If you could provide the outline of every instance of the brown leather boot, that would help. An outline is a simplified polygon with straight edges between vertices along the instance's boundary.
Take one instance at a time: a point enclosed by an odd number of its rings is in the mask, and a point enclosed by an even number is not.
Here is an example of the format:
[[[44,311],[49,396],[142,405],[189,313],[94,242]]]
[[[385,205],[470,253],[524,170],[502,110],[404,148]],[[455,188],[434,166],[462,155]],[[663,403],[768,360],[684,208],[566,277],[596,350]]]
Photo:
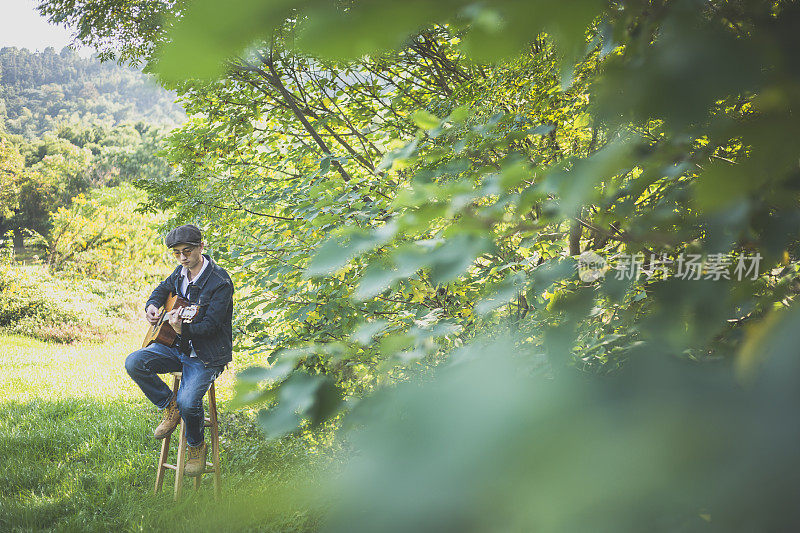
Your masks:
[[[205,441],[201,445],[196,447],[188,446],[188,457],[184,472],[185,475],[191,477],[195,477],[204,473],[206,466],[207,447]]]
[[[162,439],[171,434],[180,420],[180,413],[173,394],[173,397],[168,405],[164,410],[163,418],[161,422],[155,430],[154,435],[156,439]]]

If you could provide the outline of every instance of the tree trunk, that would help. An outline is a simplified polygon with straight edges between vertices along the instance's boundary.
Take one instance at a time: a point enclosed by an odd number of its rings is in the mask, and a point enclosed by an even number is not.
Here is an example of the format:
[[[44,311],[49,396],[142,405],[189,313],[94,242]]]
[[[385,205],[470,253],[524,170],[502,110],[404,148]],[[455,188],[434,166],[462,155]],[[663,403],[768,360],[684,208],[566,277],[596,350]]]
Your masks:
[[[21,228],[15,228],[13,231],[13,244],[15,251],[22,251],[24,248],[24,236],[23,232]]]
[[[569,235],[569,255],[573,256],[581,254],[580,245],[580,241],[582,234],[582,226],[577,220],[581,215],[581,211],[579,208],[577,217],[570,220]]]

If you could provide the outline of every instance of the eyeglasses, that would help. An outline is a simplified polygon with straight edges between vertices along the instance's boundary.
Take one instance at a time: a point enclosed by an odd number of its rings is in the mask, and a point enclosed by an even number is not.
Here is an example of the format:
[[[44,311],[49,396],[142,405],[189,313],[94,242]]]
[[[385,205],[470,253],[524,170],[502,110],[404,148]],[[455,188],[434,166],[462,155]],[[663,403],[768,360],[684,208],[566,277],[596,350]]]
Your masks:
[[[179,258],[180,256],[184,256],[188,258],[195,249],[195,247],[188,247],[181,250],[176,250],[178,249],[173,250],[173,254],[175,258]]]

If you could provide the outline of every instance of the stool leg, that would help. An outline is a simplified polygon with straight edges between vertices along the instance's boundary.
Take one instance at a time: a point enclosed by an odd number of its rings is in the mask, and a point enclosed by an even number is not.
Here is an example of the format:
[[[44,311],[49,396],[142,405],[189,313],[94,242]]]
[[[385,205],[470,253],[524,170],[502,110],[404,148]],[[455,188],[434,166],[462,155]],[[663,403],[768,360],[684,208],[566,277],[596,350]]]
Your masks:
[[[167,435],[163,440],[159,458],[159,462],[155,484],[155,488],[154,492],[158,493],[162,488],[165,470],[166,470],[165,465],[168,457],[171,435]]]
[[[180,498],[182,490],[182,484],[184,476],[184,470],[186,459],[186,448],[187,444],[186,439],[186,429],[183,421],[181,418],[180,427],[180,433],[178,451],[178,456],[176,464],[177,469],[176,474],[174,496],[174,500],[178,501]]]
[[[194,487],[196,491],[200,489],[201,488],[202,478],[204,471],[200,471],[202,472],[198,475],[194,477]],[[203,417],[203,426],[205,426],[205,417]],[[205,436],[205,431],[204,434],[204,442],[206,441]],[[204,467],[205,469],[205,464]]]
[[[162,489],[164,474],[166,469],[164,465],[166,464],[169,452],[169,447],[171,439],[171,435],[167,435],[163,440],[159,460],[154,492],[157,493]],[[181,379],[174,375],[173,380],[173,388],[172,386],[173,395],[177,394],[178,387]]]
[[[221,473],[219,455],[219,433],[217,404],[216,403],[214,382],[212,382],[209,392],[209,400],[210,422],[212,450],[212,456],[214,476],[214,491],[215,499],[219,499],[220,493]]]
[[[201,486],[202,473],[194,477],[194,486],[195,490],[199,490]]]

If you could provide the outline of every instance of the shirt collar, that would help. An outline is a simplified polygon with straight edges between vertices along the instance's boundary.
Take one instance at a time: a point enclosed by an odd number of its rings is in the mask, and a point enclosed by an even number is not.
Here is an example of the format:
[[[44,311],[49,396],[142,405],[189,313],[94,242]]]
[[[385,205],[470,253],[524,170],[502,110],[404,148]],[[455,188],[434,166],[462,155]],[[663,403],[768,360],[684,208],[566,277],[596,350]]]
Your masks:
[[[208,267],[209,261],[205,259],[205,257],[201,255],[202,261],[203,261],[202,266],[199,272],[193,278],[190,282],[196,282],[196,280],[200,278],[204,271]],[[181,276],[188,280],[188,270],[184,265],[181,269]]]

